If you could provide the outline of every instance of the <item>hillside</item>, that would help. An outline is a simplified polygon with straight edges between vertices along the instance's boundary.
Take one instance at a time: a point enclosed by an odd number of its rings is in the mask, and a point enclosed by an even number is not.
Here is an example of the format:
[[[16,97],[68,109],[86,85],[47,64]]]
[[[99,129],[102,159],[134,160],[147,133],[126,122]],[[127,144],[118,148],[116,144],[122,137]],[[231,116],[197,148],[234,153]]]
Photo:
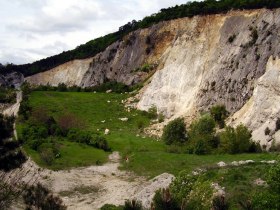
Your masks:
[[[139,102],[136,106],[140,109],[146,110],[154,105],[168,118],[183,116],[187,119],[192,119],[199,113],[205,111],[210,107],[216,104],[224,104],[229,111],[233,114],[239,110],[249,101],[253,101],[257,97],[251,98],[258,89],[259,80],[268,80],[272,78],[266,76],[261,79],[267,70],[273,68],[273,75],[277,75],[279,70],[271,60],[278,60],[279,50],[276,45],[279,41],[278,33],[280,25],[279,19],[280,9],[269,10],[265,8],[260,10],[232,11],[225,14],[198,16],[162,22],[145,29],[140,29],[125,36],[123,40],[115,42],[104,51],[91,58],[71,61],[48,71],[25,78],[29,83],[38,85],[43,84],[57,85],[62,82],[69,86],[75,85],[83,87],[87,87],[99,85],[108,81],[116,81],[131,85],[136,84],[153,75],[149,84],[143,89],[138,97]],[[277,102],[277,98],[275,102],[266,101],[265,108],[266,113],[257,115],[253,126],[245,116],[245,112],[241,112],[228,123],[235,124],[242,122],[254,131],[253,136],[256,141],[261,140],[262,144],[270,146],[272,137],[278,141],[279,134],[275,135],[275,123],[278,116],[279,108],[271,109]],[[277,91],[266,91],[268,97],[274,97],[278,95]],[[271,134],[263,138],[266,127],[270,128]],[[254,113],[258,107],[252,107],[250,112]],[[268,124],[266,119],[267,115],[270,119]],[[162,125],[158,125],[156,129],[161,129]],[[270,84],[271,80],[265,83]]]

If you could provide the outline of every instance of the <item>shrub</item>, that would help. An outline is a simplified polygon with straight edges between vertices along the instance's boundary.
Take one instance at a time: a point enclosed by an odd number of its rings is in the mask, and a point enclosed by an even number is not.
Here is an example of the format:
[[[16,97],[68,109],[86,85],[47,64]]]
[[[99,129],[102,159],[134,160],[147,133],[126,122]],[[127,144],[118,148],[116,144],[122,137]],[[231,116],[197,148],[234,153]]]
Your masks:
[[[228,114],[229,114],[224,105],[215,105],[217,106],[213,106],[210,110],[211,115],[214,119],[216,123],[217,122],[220,128],[223,128],[225,124],[224,121],[228,116]]]
[[[91,145],[97,148],[101,149],[105,151],[111,151],[111,150],[107,141],[105,138],[106,137],[101,136],[97,134],[93,135],[92,139],[89,144],[90,145]]]
[[[141,202],[140,202],[136,200],[133,200],[129,201],[131,200],[126,200],[125,203],[123,210],[141,210],[143,209],[142,206]]]
[[[161,210],[180,210],[180,208],[178,204],[176,202],[172,197],[170,192],[168,188],[167,189],[163,189],[156,191],[156,193],[153,199],[152,208],[150,209]]]
[[[157,118],[157,110],[156,106],[153,106],[149,108],[148,111],[147,115],[149,119],[153,119]]]
[[[176,203],[181,204],[185,201],[184,200],[189,194],[193,189],[194,185],[198,178],[198,176],[192,176],[191,174],[190,176],[188,171],[181,171],[177,177],[176,178],[171,184],[170,187],[170,191],[172,195],[172,196],[176,202]]]
[[[23,193],[23,196],[24,202],[27,206],[27,209],[31,209],[52,210],[65,210],[66,208],[63,204],[61,199],[60,198],[55,196],[46,188],[43,185],[39,184],[35,185],[37,186],[31,186],[26,189]]]
[[[235,129],[231,127],[226,127],[225,131],[223,131],[220,135],[220,147],[221,151],[232,154],[240,153],[249,152],[252,147],[252,144],[254,144],[251,139],[251,133],[244,125],[240,125]]]
[[[104,204],[106,205],[102,206],[100,210],[123,210],[123,207],[119,206],[117,206],[110,204]]]
[[[215,122],[213,118],[209,115],[205,115],[200,118],[200,119],[196,121],[191,124],[189,132],[190,146],[191,150],[188,150],[191,152],[195,154],[201,155],[211,153],[212,149],[217,147],[218,144],[217,139],[214,134],[215,134],[215,129],[214,131],[215,126]]]
[[[55,160],[55,156],[54,152],[52,148],[48,148],[48,147],[46,148],[44,147],[40,149],[40,154],[39,152],[41,160],[45,162],[48,165],[52,165],[53,161]]]
[[[195,121],[191,124],[189,134],[190,132],[190,137],[192,137],[198,135],[207,135],[212,134],[214,133],[215,123],[214,119],[209,115],[207,114],[203,116],[199,119],[200,120]]]
[[[66,135],[69,130],[72,129],[81,128],[85,125],[84,124],[79,118],[72,114],[68,113],[69,114],[65,114],[59,117],[57,123],[61,129],[64,135]]]
[[[187,134],[185,124],[183,118],[178,118],[168,123],[168,125],[164,127],[162,136],[162,140],[168,145],[175,143],[183,143],[187,141],[186,132]]]

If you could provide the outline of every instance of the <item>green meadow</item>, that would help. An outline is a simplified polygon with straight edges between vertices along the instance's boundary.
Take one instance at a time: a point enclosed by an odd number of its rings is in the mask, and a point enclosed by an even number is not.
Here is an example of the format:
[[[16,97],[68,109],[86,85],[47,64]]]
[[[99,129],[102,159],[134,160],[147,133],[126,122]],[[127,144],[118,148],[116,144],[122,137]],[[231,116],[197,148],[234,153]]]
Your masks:
[[[218,162],[223,161],[227,163],[240,160],[268,160],[275,159],[277,155],[272,153],[248,154],[231,155],[227,154],[221,155],[205,155],[199,156],[197,155],[170,153],[168,147],[164,143],[157,139],[148,137],[142,132],[142,128],[147,126],[152,122],[144,112],[137,110],[131,110],[128,112],[122,101],[129,97],[129,94],[104,93],[80,92],[63,92],[33,91],[29,98],[32,109],[36,109],[43,108],[47,110],[48,114],[56,119],[65,113],[69,113],[74,115],[83,122],[83,129],[92,132],[99,132],[104,133],[105,129],[110,129],[109,135],[105,136],[109,144],[113,151],[119,151],[122,156],[122,164],[121,169],[132,171],[139,175],[150,177],[156,176],[164,172],[168,172],[176,175],[182,170],[192,171],[193,169],[210,165],[214,165]],[[59,143],[61,146],[61,157],[56,159],[51,166],[47,166],[41,161],[37,152],[25,146],[25,150],[28,155],[41,166],[56,170],[67,169],[74,167],[86,166],[106,163],[109,153],[99,149],[73,142],[61,140]],[[18,122],[17,129],[20,135],[21,129],[24,124]],[[118,118],[129,118],[125,123]],[[128,157],[129,161],[124,161],[124,157]]]

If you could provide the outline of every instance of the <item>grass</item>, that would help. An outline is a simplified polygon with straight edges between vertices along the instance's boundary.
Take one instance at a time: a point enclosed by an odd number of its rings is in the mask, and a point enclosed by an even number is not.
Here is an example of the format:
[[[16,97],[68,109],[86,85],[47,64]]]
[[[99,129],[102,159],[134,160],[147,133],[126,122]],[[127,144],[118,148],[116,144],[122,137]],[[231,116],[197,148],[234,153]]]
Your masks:
[[[41,159],[38,152],[35,151],[26,146],[24,146],[24,148],[27,154],[31,156],[31,157],[38,165],[54,170],[69,169],[73,167],[78,167],[94,165],[99,164],[106,163],[108,159],[108,153],[106,153],[102,150],[101,150],[85,145],[74,142],[64,141],[60,141],[61,146],[60,150],[61,156],[61,158],[57,158],[52,165],[48,165],[44,162]]]
[[[251,164],[239,166],[211,169],[206,172],[203,176],[204,181],[210,181],[214,183],[218,183],[220,186],[225,188],[227,200],[229,202],[230,208],[228,209],[242,209],[240,203],[245,203],[249,201],[253,194],[264,191],[265,186],[259,186],[255,184],[255,180],[258,179],[266,180],[267,173],[271,167],[271,165],[267,164],[254,163]]]
[[[85,195],[90,194],[97,193],[99,189],[97,188],[99,187],[93,186],[89,186],[79,185],[81,186],[77,186],[71,190],[67,191],[63,191],[59,192],[59,195],[66,197],[69,197],[76,194],[77,193],[82,194],[80,195]]]
[[[30,99],[31,106],[34,108],[43,107],[48,110],[49,114],[56,118],[66,113],[70,113],[81,119],[85,124],[84,129],[93,132],[99,130],[103,133],[106,128],[110,129],[110,134],[106,137],[113,151],[119,151],[123,157],[129,157],[129,163],[123,162],[121,169],[133,171],[139,175],[153,177],[165,172],[177,174],[182,170],[186,170],[190,171],[198,167],[214,164],[220,161],[229,162],[237,160],[266,160],[275,159],[276,155],[267,153],[257,154],[223,155],[213,155],[201,156],[185,154],[176,154],[167,152],[167,147],[164,143],[148,137],[144,137],[139,130],[139,124],[148,125],[150,120],[143,112],[135,110],[127,112],[121,102],[127,98],[128,94],[101,93],[71,92],[32,92]],[[98,159],[101,163],[106,162],[108,154],[100,150],[90,147],[71,142],[63,142],[62,153],[62,157],[56,160],[54,165],[50,166],[43,165],[37,153],[27,148],[26,151],[39,165],[58,170],[74,167],[95,164]],[[119,118],[127,117],[128,121],[123,123]],[[19,133],[21,125],[17,126]]]

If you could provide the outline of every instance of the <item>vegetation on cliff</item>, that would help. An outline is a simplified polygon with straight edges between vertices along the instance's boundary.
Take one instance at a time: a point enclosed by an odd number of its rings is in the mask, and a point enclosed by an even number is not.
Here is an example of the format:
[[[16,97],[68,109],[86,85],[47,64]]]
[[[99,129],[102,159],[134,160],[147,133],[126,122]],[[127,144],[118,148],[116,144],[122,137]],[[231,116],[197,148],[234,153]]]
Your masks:
[[[166,9],[162,9],[157,13],[146,17],[142,20],[138,21],[134,20],[120,27],[118,31],[90,41],[77,47],[73,50],[65,51],[59,54],[40,60],[30,64],[18,65],[9,64],[5,66],[0,65],[0,72],[16,70],[27,76],[48,70],[69,61],[76,59],[82,59],[91,57],[105,50],[110,45],[115,42],[124,38],[129,33],[138,29],[150,27],[154,24],[164,21],[186,17],[192,17],[196,15],[204,15],[222,13],[232,10],[243,9],[251,9],[266,8],[271,9],[280,7],[280,0],[222,0],[218,1],[214,0],[207,0],[199,2],[189,2],[186,4],[178,5]]]

